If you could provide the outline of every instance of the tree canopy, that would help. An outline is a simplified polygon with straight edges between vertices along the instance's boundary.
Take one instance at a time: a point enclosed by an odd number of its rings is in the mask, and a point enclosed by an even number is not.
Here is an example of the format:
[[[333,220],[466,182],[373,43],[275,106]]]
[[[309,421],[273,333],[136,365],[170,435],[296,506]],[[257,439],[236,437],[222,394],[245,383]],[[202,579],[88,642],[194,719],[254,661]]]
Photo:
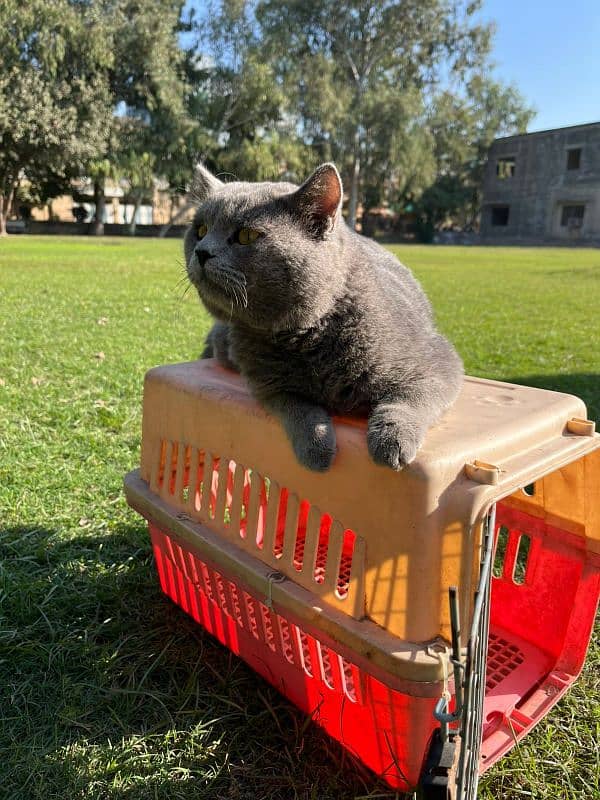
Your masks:
[[[386,203],[398,211],[410,206],[430,231],[450,220],[465,227],[476,223],[483,166],[489,146],[496,136],[525,130],[532,114],[516,89],[491,78],[490,55],[494,31],[478,17],[480,0],[310,0],[209,0],[188,9],[183,0],[31,0],[26,5],[7,0],[0,6],[0,231],[17,184],[26,177],[30,197],[41,200],[65,190],[74,176],[85,176],[94,182],[97,232],[102,230],[104,184],[109,177],[124,181],[135,206],[159,178],[174,191],[185,192],[198,159],[218,172],[249,180],[286,178],[300,182],[320,161],[336,160],[348,193],[348,220],[354,225],[358,210]]]
[[[19,181],[25,174],[30,182],[38,186],[60,185],[80,172],[87,160],[106,145],[110,123],[112,99],[105,79],[112,62],[112,55],[104,46],[105,29],[90,8],[75,8],[66,0],[48,3],[43,0],[32,0],[26,4],[5,0],[0,6],[0,233],[4,232],[5,215]]]

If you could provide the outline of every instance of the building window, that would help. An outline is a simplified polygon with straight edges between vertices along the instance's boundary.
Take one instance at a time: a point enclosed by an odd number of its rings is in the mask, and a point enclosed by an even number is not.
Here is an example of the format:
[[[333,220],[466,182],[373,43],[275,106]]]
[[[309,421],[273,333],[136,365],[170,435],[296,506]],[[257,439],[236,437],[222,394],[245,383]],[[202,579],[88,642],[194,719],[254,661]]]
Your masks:
[[[581,148],[574,148],[567,150],[567,170],[580,170],[581,153],[582,152]]]
[[[497,159],[496,168],[496,175],[501,180],[514,177],[515,173],[515,157],[505,157]]]
[[[585,205],[566,205],[562,207],[561,222],[561,226],[571,228],[578,228],[582,227],[585,209]]]
[[[494,226],[507,226],[509,219],[509,206],[497,206],[491,208],[491,224]]]

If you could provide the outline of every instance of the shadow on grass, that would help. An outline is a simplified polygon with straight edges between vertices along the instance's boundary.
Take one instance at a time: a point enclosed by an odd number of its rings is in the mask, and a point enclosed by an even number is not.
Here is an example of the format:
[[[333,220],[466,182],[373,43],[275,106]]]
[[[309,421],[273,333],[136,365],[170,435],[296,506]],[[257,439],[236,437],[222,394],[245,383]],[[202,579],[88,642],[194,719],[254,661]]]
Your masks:
[[[36,527],[14,527],[0,533],[4,619],[0,671],[3,711],[1,781],[10,800],[61,798],[227,798],[231,800],[307,798],[347,798],[359,795],[395,796],[242,663],[211,638],[161,594],[156,580],[149,542],[144,526],[121,526],[108,533],[83,532],[75,536]]]
[[[575,395],[581,398],[586,404],[590,418],[600,420],[600,373],[566,373],[564,374],[540,374],[503,378],[502,380],[512,383],[531,386]]]

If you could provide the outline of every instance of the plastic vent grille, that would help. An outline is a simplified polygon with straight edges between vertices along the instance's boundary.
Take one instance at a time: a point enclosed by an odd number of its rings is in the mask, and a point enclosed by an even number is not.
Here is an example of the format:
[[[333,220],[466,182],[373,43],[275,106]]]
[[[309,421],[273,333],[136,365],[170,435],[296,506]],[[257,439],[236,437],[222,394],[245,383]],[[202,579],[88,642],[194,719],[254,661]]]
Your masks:
[[[487,659],[486,688],[489,691],[497,686],[524,662],[524,656],[519,648],[502,637],[490,632],[489,637]]]
[[[201,522],[303,586],[332,602],[343,602],[345,611],[358,618],[364,614],[364,541],[332,516],[268,477],[261,475],[255,470],[188,444],[162,439],[150,481],[150,488],[169,504],[186,513],[190,518]]]
[[[283,660],[303,671],[307,679],[315,680],[335,692],[342,694],[353,703],[360,702],[359,688],[360,676],[358,668],[344,659],[336,652],[243,590],[234,582],[226,579],[218,572],[190,552],[181,548],[173,538],[164,535],[165,549],[154,544],[154,552],[163,591],[187,612],[200,621],[207,603],[231,620],[240,629],[262,643]],[[181,588],[186,582],[194,586],[195,592],[190,593]],[[214,611],[210,617],[217,619]]]

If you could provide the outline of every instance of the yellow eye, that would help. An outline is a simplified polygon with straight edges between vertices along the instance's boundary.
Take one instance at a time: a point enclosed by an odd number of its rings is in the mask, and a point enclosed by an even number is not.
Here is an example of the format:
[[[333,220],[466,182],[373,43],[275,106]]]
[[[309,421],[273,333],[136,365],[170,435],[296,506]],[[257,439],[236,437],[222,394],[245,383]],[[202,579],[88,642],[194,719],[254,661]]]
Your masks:
[[[243,228],[238,231],[236,235],[236,239],[238,243],[244,245],[248,245],[254,243],[261,235],[259,231],[253,229],[247,228]]]
[[[202,223],[203,224],[198,225],[197,231],[197,235],[198,239],[202,239],[207,233],[208,232],[208,228],[206,224]]]

